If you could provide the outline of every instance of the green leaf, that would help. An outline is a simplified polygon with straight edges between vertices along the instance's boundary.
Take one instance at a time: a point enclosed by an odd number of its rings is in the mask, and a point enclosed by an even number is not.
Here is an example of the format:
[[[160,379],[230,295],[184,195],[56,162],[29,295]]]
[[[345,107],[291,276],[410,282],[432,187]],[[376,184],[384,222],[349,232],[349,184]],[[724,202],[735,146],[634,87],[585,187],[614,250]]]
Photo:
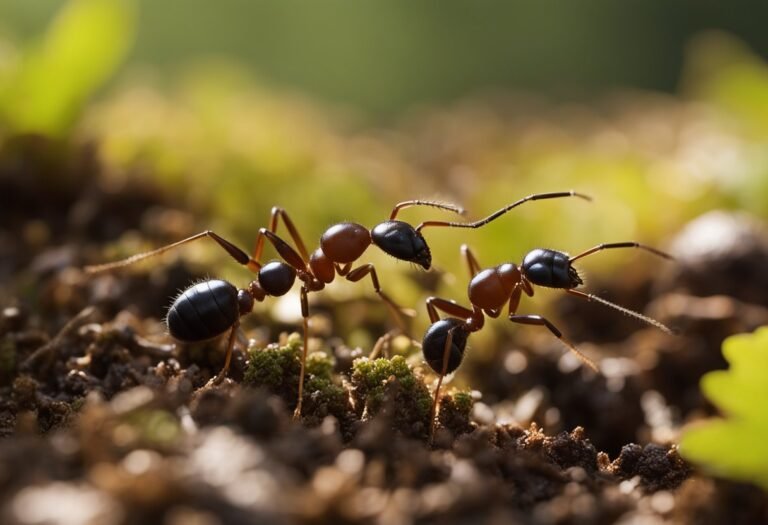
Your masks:
[[[721,476],[754,482],[768,490],[768,415],[764,403],[768,396],[768,327],[764,327],[752,334],[744,334],[730,337],[723,343],[723,353],[730,365],[729,370],[709,372],[702,378],[701,385],[703,392],[727,417],[702,422],[692,425],[685,430],[680,447],[680,452],[686,459],[700,464],[709,470]]]
[[[134,2],[130,0],[71,0],[58,14],[41,41],[23,57],[17,70],[6,76],[0,88],[0,118],[15,132],[37,132],[60,136],[72,126],[86,101],[115,71],[130,47],[134,32]]]

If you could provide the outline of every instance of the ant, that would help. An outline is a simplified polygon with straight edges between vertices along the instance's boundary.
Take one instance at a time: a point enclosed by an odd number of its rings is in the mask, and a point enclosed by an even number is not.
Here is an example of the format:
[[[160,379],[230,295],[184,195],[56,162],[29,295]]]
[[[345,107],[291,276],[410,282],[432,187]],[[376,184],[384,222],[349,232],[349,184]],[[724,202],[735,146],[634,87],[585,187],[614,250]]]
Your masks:
[[[207,230],[166,246],[110,263],[85,267],[86,273],[95,273],[120,268],[163,253],[202,238],[210,238],[240,264],[258,275],[245,289],[238,289],[229,282],[215,279],[203,281],[183,291],[175,300],[168,312],[167,322],[170,335],[182,343],[198,342],[218,337],[229,330],[224,366],[213,382],[219,383],[227,375],[240,317],[251,312],[256,301],[262,302],[267,296],[282,296],[288,292],[298,277],[301,282],[300,297],[303,322],[303,345],[295,419],[301,415],[309,325],[308,293],[322,289],[339,275],[354,283],[369,275],[375,291],[393,312],[402,328],[401,309],[381,288],[374,264],[367,263],[352,269],[353,263],[358,260],[372,243],[394,258],[418,264],[426,270],[431,269],[431,252],[420,230],[427,227],[479,228],[527,201],[574,196],[591,201],[588,196],[572,191],[531,194],[500,209],[483,219],[474,222],[426,221],[416,226],[396,219],[400,210],[414,206],[429,206],[461,214],[465,211],[456,205],[424,200],[408,200],[395,205],[388,219],[369,230],[360,224],[349,222],[338,223],[327,229],[320,239],[320,246],[310,255],[295,225],[283,208],[272,207],[269,228],[260,228],[252,256],[214,232]],[[283,261],[272,261],[262,266],[260,262],[265,240],[270,242]],[[281,218],[296,247],[291,246],[275,233]]]
[[[475,256],[465,243],[460,248],[468,267],[471,279],[468,288],[468,297],[473,308],[467,308],[452,301],[430,296],[426,301],[426,307],[432,324],[425,333],[422,344],[422,349],[426,362],[439,376],[431,412],[430,441],[434,434],[439,398],[439,392],[444,376],[456,370],[461,364],[469,335],[483,328],[486,315],[496,319],[508,304],[508,319],[514,323],[543,326],[562,342],[585,364],[597,373],[597,366],[571,343],[565,339],[560,331],[547,319],[539,315],[520,315],[516,313],[523,292],[531,298],[534,294],[533,285],[559,289],[580,298],[601,303],[656,327],[669,334],[674,333],[668,327],[656,320],[613,303],[595,295],[574,289],[584,282],[573,264],[577,260],[606,249],[631,248],[642,249],[662,258],[673,259],[671,255],[639,243],[630,241],[600,244],[572,257],[564,252],[548,249],[534,249],[525,256],[520,266],[510,262],[482,270]],[[438,310],[455,317],[440,319]]]

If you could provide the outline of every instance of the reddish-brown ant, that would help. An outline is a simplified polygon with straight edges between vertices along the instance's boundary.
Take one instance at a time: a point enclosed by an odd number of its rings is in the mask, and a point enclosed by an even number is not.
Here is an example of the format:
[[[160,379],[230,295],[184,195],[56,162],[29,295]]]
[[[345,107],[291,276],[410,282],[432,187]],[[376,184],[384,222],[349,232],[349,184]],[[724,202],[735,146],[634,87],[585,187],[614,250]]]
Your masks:
[[[454,301],[433,297],[427,299],[426,304],[431,323],[423,338],[422,349],[426,362],[439,376],[431,413],[430,440],[434,433],[439,399],[439,392],[444,376],[456,370],[461,364],[469,335],[481,329],[486,316],[497,318],[508,304],[508,319],[514,323],[544,326],[567,346],[579,359],[596,372],[597,366],[571,343],[562,337],[562,333],[547,319],[538,315],[520,315],[516,313],[523,292],[532,297],[534,293],[533,285],[561,289],[570,294],[580,298],[601,303],[654,326],[667,333],[673,332],[660,322],[591,294],[574,289],[583,282],[572,262],[605,249],[628,248],[638,248],[667,259],[673,259],[670,255],[651,247],[634,242],[602,243],[571,258],[564,252],[548,249],[535,249],[528,253],[519,267],[513,263],[505,263],[482,271],[477,260],[468,246],[462,244],[461,251],[469,268],[471,279],[467,290],[472,309],[461,306]],[[440,319],[438,309],[453,317]]]
[[[308,338],[308,293],[321,290],[338,275],[356,283],[369,274],[375,291],[391,309],[401,324],[400,307],[381,290],[375,267],[371,263],[352,268],[353,263],[358,260],[372,243],[393,257],[418,264],[425,269],[431,268],[431,252],[420,230],[427,227],[479,228],[527,201],[574,196],[589,200],[587,196],[571,191],[529,195],[500,209],[483,219],[473,222],[427,221],[415,227],[396,218],[400,210],[412,206],[430,206],[462,214],[463,210],[455,205],[419,200],[401,202],[394,207],[389,219],[370,230],[357,223],[345,222],[331,226],[321,237],[319,247],[310,255],[296,227],[284,209],[277,207],[272,208],[269,228],[260,228],[252,257],[213,231],[205,231],[169,245],[116,262],[86,267],[87,272],[94,273],[123,267],[205,237],[212,239],[239,263],[258,274],[258,279],[250,283],[247,288],[239,290],[230,283],[220,280],[204,281],[187,289],[173,302],[167,318],[170,335],[181,342],[196,342],[217,337],[230,329],[224,366],[215,381],[221,381],[227,374],[240,317],[250,312],[255,301],[261,301],[267,296],[279,296],[288,292],[297,276],[302,282],[300,293],[303,322],[304,341],[298,390],[298,400],[294,416],[299,417],[301,412]],[[285,262],[275,261],[263,265],[259,262],[266,238]],[[275,233],[281,218],[295,244],[296,250]]]

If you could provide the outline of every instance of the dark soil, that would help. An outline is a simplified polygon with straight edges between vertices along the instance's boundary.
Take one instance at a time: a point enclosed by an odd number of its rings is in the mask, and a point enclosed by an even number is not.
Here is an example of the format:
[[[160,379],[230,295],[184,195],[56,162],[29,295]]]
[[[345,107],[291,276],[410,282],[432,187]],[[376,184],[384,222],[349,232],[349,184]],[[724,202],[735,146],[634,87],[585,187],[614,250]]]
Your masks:
[[[700,250],[665,274],[638,267],[631,280],[594,283],[612,300],[652,315],[681,331],[673,338],[599,308],[564,300],[555,306],[560,327],[584,348],[599,347],[604,375],[565,365],[560,345],[534,330],[520,330],[488,359],[468,359],[460,372],[483,397],[473,403],[468,393],[446,392],[433,445],[427,443],[428,424],[422,409],[424,367],[384,377],[379,386],[367,384],[351,361],[368,352],[349,348],[339,339],[311,341],[328,352],[334,370],[317,371],[306,398],[303,422],[290,418],[297,398],[293,360],[276,387],[257,382],[249,368],[255,356],[238,344],[230,377],[218,386],[209,382],[221,365],[221,341],[181,349],[166,336],[162,318],[168,299],[199,276],[179,262],[139,272],[85,276],[79,268],[102,259],[102,245],[135,228],[156,246],[196,231],[165,195],[140,184],[108,190],[100,186],[100,166],[93,149],[24,136],[6,142],[0,151],[0,292],[0,523],[196,524],[317,523],[523,523],[527,524],[684,523],[768,523],[768,499],[762,490],[698,473],[677,454],[674,442],[681,423],[714,412],[697,387],[702,373],[725,366],[719,347],[726,336],[768,324],[768,296],[743,283],[742,275],[764,276],[768,246],[763,227],[746,218],[724,214],[708,219],[727,221],[740,236],[739,250],[710,250],[696,241],[696,222],[677,237],[678,251]],[[290,338],[279,337],[283,350]]]

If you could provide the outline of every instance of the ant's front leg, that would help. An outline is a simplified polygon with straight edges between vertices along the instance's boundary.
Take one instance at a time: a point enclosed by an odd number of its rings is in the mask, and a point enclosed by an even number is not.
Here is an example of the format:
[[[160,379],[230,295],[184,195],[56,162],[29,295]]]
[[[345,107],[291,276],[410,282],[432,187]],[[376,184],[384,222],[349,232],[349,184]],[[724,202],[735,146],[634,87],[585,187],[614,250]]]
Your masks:
[[[303,239],[287,213],[283,208],[275,206],[271,211],[268,231],[276,234],[279,223],[281,217],[298,251],[305,262],[309,261],[309,255]],[[253,254],[251,258],[259,262],[263,251],[265,236],[261,229],[257,237]]]

